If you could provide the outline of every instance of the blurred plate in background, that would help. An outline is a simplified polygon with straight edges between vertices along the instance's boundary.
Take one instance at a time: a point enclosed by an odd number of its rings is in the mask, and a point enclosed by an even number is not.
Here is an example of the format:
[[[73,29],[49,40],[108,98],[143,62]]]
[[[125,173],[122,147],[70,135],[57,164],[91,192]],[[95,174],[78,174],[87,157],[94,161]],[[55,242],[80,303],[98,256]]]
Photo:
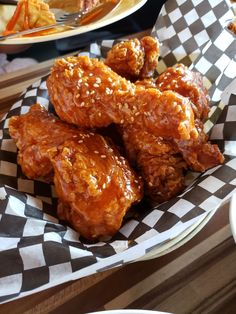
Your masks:
[[[75,29],[67,30],[62,32],[58,32],[41,36],[34,36],[9,39],[0,42],[0,45],[22,45],[48,41],[53,40],[69,37],[88,32],[105,26],[120,20],[124,18],[133,13],[139,9],[145,4],[147,0],[121,0],[120,4],[106,16],[100,20],[90,24],[82,26],[80,26]],[[6,24],[12,15],[14,11],[14,6],[10,6],[2,5],[0,8],[0,32],[4,30]]]

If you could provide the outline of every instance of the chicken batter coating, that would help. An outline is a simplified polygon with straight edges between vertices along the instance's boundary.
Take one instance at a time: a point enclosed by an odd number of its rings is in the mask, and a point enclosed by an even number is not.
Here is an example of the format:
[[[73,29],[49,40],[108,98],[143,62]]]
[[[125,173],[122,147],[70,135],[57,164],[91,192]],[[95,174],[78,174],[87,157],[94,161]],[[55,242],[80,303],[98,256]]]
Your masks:
[[[102,238],[114,235],[120,227],[125,214],[132,204],[138,201],[142,198],[142,184],[140,180],[129,167],[127,161],[118,153],[114,147],[109,146],[102,136],[98,135],[84,137],[83,142],[78,145],[78,141],[72,140],[65,141],[62,146],[58,147],[57,152],[53,152],[51,159],[55,173],[54,180],[56,190],[60,200],[58,211],[59,217],[70,222],[75,230],[78,230],[85,238],[93,240]]]
[[[194,113],[196,118],[198,118],[202,120],[207,118],[209,110],[209,97],[207,89],[204,86],[202,77],[200,73],[191,71],[184,64],[178,64],[173,67],[171,67],[166,70],[157,78],[156,82],[157,88],[161,91],[171,90],[176,92],[185,97],[187,97],[192,101]]]
[[[87,128],[107,126],[112,123],[127,125],[134,124],[138,121],[146,127],[153,134],[159,136],[167,136],[180,139],[185,139],[196,138],[198,135],[194,123],[194,116],[190,101],[175,92],[169,91],[161,92],[153,88],[146,89],[143,87],[139,87],[112,71],[109,67],[96,59],[91,59],[86,56],[80,56],[78,57],[71,57],[57,60],[47,81],[47,85],[50,99],[57,113],[62,120]]]
[[[177,146],[179,151],[188,165],[191,170],[198,172],[203,172],[208,169],[223,163],[224,161],[224,157],[220,151],[218,145],[212,144],[208,141],[208,135],[204,131],[203,124],[200,120],[196,119],[195,124],[198,130],[198,134],[199,134],[198,138],[193,141],[191,140],[186,141],[184,140],[174,140]]]
[[[19,149],[18,160],[26,176],[36,179],[42,177],[48,181],[53,179],[59,200],[58,211],[59,217],[67,221],[85,238],[94,240],[114,235],[120,227],[125,214],[132,204],[138,202],[142,197],[142,179],[137,176],[110,141],[100,135],[78,129],[61,121],[47,112],[42,106],[35,104],[26,115],[10,117],[9,128],[10,134],[15,141]]]
[[[48,156],[48,150],[61,145],[66,140],[74,137],[78,138],[80,135],[77,128],[67,124],[61,121],[54,116],[48,113],[43,107],[38,104],[34,104],[30,109],[28,113],[20,116],[14,116],[10,118],[9,125],[9,132],[16,144],[19,150],[18,155],[18,162],[27,178],[34,179],[40,178],[47,182],[52,182],[53,169]]]
[[[146,36],[139,40],[136,38],[121,42],[114,45],[108,53],[104,63],[109,66],[113,71],[126,78],[132,80],[142,79],[147,78],[152,76],[156,68],[158,63],[159,51],[159,45],[158,40],[150,36]]]
[[[184,188],[184,175],[185,171],[188,167],[179,150],[177,145],[170,139],[165,139],[162,137],[157,137],[149,133],[141,126],[136,128],[131,125],[121,129],[121,131],[128,159],[134,167],[136,167],[141,176],[143,177],[145,185],[145,194],[156,202],[160,203],[168,200],[180,193]]]

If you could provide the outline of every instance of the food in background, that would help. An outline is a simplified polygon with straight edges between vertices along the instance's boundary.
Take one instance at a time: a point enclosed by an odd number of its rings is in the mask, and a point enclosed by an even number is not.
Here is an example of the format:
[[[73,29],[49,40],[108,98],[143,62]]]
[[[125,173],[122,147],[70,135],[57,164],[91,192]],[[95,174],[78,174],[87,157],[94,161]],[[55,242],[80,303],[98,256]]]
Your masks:
[[[5,35],[16,32],[34,28],[53,24],[56,22],[54,14],[49,10],[49,5],[44,2],[45,1],[39,0],[19,0],[13,15],[10,20],[9,20],[3,33]]]

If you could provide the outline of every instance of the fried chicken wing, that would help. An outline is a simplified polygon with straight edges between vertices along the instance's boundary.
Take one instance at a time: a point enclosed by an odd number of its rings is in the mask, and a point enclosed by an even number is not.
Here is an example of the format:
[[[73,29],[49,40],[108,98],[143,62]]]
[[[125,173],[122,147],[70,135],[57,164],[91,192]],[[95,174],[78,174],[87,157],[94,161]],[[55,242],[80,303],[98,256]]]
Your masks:
[[[166,201],[180,193],[184,188],[184,173],[187,168],[187,165],[179,151],[178,146],[172,141],[161,137],[157,137],[147,131],[141,126],[136,128],[132,125],[122,128],[121,131],[128,159],[134,167],[136,167],[144,181],[145,187],[145,194],[149,196],[153,200],[159,203]]]
[[[19,150],[18,157],[18,162],[21,166],[24,173],[27,177],[32,179],[41,178],[46,181],[51,181],[52,179],[53,171],[51,163],[48,157],[48,150],[62,144],[65,140],[79,136],[78,129],[61,121],[54,116],[48,113],[43,107],[38,104],[34,104],[30,109],[28,113],[20,116],[14,116],[10,118],[9,125],[9,133],[16,143]]]
[[[112,123],[127,125],[134,124],[138,121],[146,127],[153,134],[159,136],[169,136],[174,138],[185,139],[194,138],[198,136],[194,123],[194,116],[190,101],[186,98],[174,92],[169,91],[161,92],[153,88],[146,89],[142,87],[138,87],[134,84],[118,75],[103,63],[95,59],[91,59],[85,56],[71,57],[57,60],[47,81],[47,85],[50,99],[57,113],[62,120],[87,128],[107,126]]]
[[[61,121],[48,112],[38,104],[32,106],[29,112],[24,115],[11,117],[9,123],[9,131],[19,150],[18,155],[18,161],[27,177],[36,179],[42,178],[48,181],[53,179],[60,202],[58,209],[59,218],[66,220],[87,239],[95,239],[114,235],[119,229],[125,214],[132,204],[139,201],[142,197],[142,181],[129,166],[127,161],[122,157],[112,143],[100,135],[78,129]]]
[[[202,77],[200,73],[191,71],[184,64],[178,64],[173,67],[170,67],[161,74],[156,80],[157,88],[161,91],[171,90],[176,92],[185,97],[187,97],[191,100],[194,113],[196,118],[202,119],[206,119],[208,115],[209,109],[209,97],[207,89],[204,86]]]
[[[220,151],[218,145],[212,144],[208,141],[208,135],[204,131],[203,124],[200,120],[196,119],[195,122],[199,134],[198,139],[185,141],[186,140],[174,140],[177,146],[179,151],[188,165],[188,167],[194,171],[199,172],[203,172],[208,169],[223,163],[224,161],[224,157]]]
[[[150,36],[146,36],[139,40],[136,38],[121,42],[114,45],[108,53],[106,58],[104,62],[115,72],[124,77],[128,79],[134,80],[146,78],[151,77],[158,64],[159,50],[159,45],[158,40]]]
[[[62,146],[58,147],[57,152],[52,153],[52,162],[55,173],[54,180],[56,190],[60,200],[58,211],[60,217],[70,222],[76,231],[77,230],[87,239],[96,239],[114,235],[120,227],[125,214],[132,204],[140,200],[142,196],[141,180],[134,173],[128,165],[126,160],[120,156],[116,149],[111,147],[101,135],[85,136],[83,142],[78,145],[78,142],[74,140],[67,140]]]
[[[187,169],[190,169],[197,172],[203,172],[210,168],[223,163],[224,158],[217,145],[211,144],[208,140],[208,136],[204,133],[202,123],[198,122],[198,127],[199,135],[197,139],[191,140],[179,140],[168,138],[158,137],[150,133],[141,125],[137,126],[131,125],[122,128],[121,132],[128,159],[132,165],[136,168],[143,179],[145,184],[145,194],[155,201],[160,202],[166,201],[180,193],[185,188],[184,175]]]

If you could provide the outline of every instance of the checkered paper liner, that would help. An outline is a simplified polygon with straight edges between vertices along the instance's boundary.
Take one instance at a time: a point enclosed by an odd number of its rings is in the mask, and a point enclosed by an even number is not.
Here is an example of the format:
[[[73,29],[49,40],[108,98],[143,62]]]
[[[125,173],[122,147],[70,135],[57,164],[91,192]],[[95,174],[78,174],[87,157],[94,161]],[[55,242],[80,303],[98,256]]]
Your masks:
[[[206,123],[206,129],[211,131],[211,140],[218,144],[225,157],[225,163],[210,170],[199,176],[190,175],[190,177],[196,177],[182,194],[158,206],[143,203],[137,210],[136,215],[126,220],[119,231],[110,241],[91,244],[80,240],[78,233],[59,221],[56,214],[56,197],[53,186],[40,181],[26,179],[17,163],[17,150],[8,133],[9,117],[26,113],[31,105],[37,102],[45,106],[50,111],[52,107],[48,98],[45,77],[28,88],[1,121],[0,131],[1,135],[0,194],[0,302],[4,302],[30,294],[62,283],[134,261],[152,251],[158,250],[164,242],[174,238],[219,206],[236,191],[236,81],[235,77],[236,69],[235,55],[236,47],[236,39],[224,28],[224,22],[232,16],[226,1],[186,0],[169,0],[164,7],[151,35],[158,37],[162,44],[162,58],[159,64],[159,72],[180,61],[202,73],[209,88],[213,100],[209,119]],[[81,53],[103,58],[114,42],[109,40],[91,44],[88,50]],[[222,101],[220,101],[222,91],[224,91]]]

